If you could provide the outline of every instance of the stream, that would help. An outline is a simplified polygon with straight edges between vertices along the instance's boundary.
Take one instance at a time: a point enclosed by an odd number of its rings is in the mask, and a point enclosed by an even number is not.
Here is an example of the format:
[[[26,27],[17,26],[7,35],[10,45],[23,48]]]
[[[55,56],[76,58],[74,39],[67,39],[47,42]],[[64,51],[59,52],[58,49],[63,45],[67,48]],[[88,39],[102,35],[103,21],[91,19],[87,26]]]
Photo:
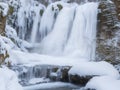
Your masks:
[[[77,86],[69,83],[57,82],[53,82],[51,83],[39,84],[35,85],[27,86],[24,87],[24,90],[75,90],[80,88],[80,86]]]

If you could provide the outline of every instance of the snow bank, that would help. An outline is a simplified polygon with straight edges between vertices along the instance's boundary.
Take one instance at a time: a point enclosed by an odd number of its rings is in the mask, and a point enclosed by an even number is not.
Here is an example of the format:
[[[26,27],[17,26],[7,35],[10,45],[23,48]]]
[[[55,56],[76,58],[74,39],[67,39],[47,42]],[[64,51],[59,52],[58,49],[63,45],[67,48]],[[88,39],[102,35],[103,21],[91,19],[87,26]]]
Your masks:
[[[0,13],[2,13],[2,16],[6,16],[8,12],[9,9],[8,4],[1,2],[0,3]]]
[[[100,75],[105,76],[110,76],[116,78],[120,77],[119,76],[119,74],[117,70],[110,64],[104,61],[100,61],[102,62],[89,62],[81,63],[78,65],[74,66],[70,69],[69,74],[83,76],[91,76],[89,75],[94,76],[100,76],[98,75],[102,76]]]
[[[113,78],[106,76],[102,76],[104,77],[95,77],[90,80],[85,87],[85,90],[89,88],[91,89],[100,90],[120,90],[120,80],[117,80]]]
[[[5,32],[6,36],[9,38],[13,38],[14,39],[18,38],[17,35],[17,34],[16,30],[11,27],[8,25],[6,25]]]
[[[27,48],[31,48],[33,46],[31,44],[24,40],[20,39],[17,35],[17,33],[15,29],[8,25],[6,25],[5,34],[7,38],[5,39],[10,41],[9,42],[13,43],[12,44],[8,44],[8,45],[12,45],[15,47],[11,49],[23,50],[21,51],[27,51],[26,47]]]
[[[12,71],[5,67],[4,68],[0,68],[0,82],[1,80],[0,90],[23,90],[23,88],[19,85],[18,80],[16,74]]]

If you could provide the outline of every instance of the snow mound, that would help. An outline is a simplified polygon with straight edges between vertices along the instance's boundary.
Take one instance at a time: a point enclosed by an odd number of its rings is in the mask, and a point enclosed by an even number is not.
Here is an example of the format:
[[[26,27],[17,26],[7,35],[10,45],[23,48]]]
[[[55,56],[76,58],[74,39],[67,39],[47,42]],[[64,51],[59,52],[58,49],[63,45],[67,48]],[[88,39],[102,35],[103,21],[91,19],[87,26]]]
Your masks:
[[[16,30],[11,27],[8,25],[6,25],[6,30],[5,28],[6,36],[9,38],[14,38],[12,39],[18,38],[17,35],[17,34]]]
[[[12,71],[5,67],[1,68],[0,69],[0,82],[1,80],[0,90],[23,90],[23,88],[19,85],[18,80],[16,74]]]
[[[30,43],[24,40],[20,39],[17,35],[17,33],[15,29],[8,25],[6,25],[5,32],[7,39],[6,37],[7,41],[9,38],[9,43],[11,40],[11,43],[13,43],[14,47],[16,46],[16,48],[13,49],[16,49],[17,48],[17,50],[20,50],[28,52],[27,51],[26,47],[27,48],[31,48],[32,46]],[[9,44],[8,43],[8,45],[9,45]],[[11,45],[11,44],[10,44],[10,45]]]
[[[95,77],[90,80],[85,87],[85,90],[89,88],[91,89],[100,90],[120,90],[120,80],[117,80],[113,78],[107,76],[103,76],[101,77]]]
[[[6,16],[8,12],[9,9],[8,4],[1,2],[0,3],[0,13],[2,13],[2,16]]]
[[[69,74],[73,75],[86,76],[108,76],[116,78],[120,77],[119,76],[119,74],[117,70],[110,64],[104,61],[100,61],[102,62],[83,62],[78,65],[74,66],[70,69]]]

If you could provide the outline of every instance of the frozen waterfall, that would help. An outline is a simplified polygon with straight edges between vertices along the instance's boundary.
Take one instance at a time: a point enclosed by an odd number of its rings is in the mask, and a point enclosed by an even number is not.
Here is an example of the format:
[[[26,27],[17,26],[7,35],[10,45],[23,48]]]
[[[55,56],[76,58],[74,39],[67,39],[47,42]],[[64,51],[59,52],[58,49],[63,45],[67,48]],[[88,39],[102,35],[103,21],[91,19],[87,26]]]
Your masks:
[[[50,4],[45,11],[42,17],[41,22],[40,28],[39,33],[40,31],[41,40],[50,33],[53,29],[54,25],[56,21],[56,19],[60,11],[63,7],[69,5],[67,3],[61,2],[56,2],[51,4]]]
[[[51,55],[62,55],[70,57],[82,58],[86,58],[88,60],[94,60],[95,58],[96,39],[96,31],[97,15],[97,11],[98,5],[99,4],[91,2],[93,3],[87,3],[79,6],[75,8],[71,7],[66,7],[62,9],[57,18],[53,28],[52,32],[47,35],[41,42],[40,47],[41,45],[41,53]]]
[[[17,16],[18,30],[18,36],[22,39],[28,41],[32,43],[35,43],[37,39],[37,37],[39,34],[38,35],[41,19],[42,13],[44,12],[45,6],[41,4],[36,1],[32,0],[34,1],[30,0],[20,0],[21,2],[20,9],[19,7]]]
[[[47,54],[60,55],[63,51],[68,38],[70,32],[70,28],[71,28],[74,16],[75,7],[70,7],[72,8],[68,7],[64,7],[66,8],[63,8],[61,12],[60,12],[58,16],[52,32],[44,38],[42,42],[41,43],[41,49],[43,49],[42,51],[44,52],[41,52]]]
[[[97,14],[98,8],[98,3],[94,2],[88,2],[88,0],[85,0],[86,3],[82,4],[83,5],[78,5],[74,3],[69,4],[61,1],[57,2],[51,4],[46,8],[40,4],[33,2],[35,3],[28,3],[28,4],[27,8],[24,8],[24,6],[20,8],[18,14],[18,18],[19,34],[21,38],[28,41],[32,43],[32,44],[39,43],[38,45],[33,51],[37,52],[41,54],[44,54],[56,56],[62,56],[76,58],[83,58],[88,60],[93,60],[95,59],[96,39]],[[41,11],[42,9],[42,13]]]
[[[76,57],[80,57],[87,58],[89,60],[94,60],[95,56],[96,40],[96,31],[97,15],[97,10],[98,4],[96,3],[87,3],[83,5],[81,5],[78,7],[77,7],[76,11],[76,15],[74,20],[72,30],[67,44],[65,48],[65,54],[71,56]]]

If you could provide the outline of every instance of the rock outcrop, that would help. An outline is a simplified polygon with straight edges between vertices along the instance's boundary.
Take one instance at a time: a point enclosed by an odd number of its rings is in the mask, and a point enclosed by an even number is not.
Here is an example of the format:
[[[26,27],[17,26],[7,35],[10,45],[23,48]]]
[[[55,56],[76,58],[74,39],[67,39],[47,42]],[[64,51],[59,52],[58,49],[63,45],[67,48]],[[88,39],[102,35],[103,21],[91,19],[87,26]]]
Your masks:
[[[119,21],[120,19],[120,0],[112,0],[115,2],[117,14]]]
[[[104,60],[109,62],[113,64],[116,64],[116,62],[118,63],[120,56],[119,58],[120,51],[119,53],[120,49],[118,45],[119,43],[118,39],[120,37],[117,35],[120,30],[119,27],[119,21],[117,16],[116,5],[115,6],[114,2],[105,1],[101,1],[99,7],[98,21],[98,25],[97,40],[96,58],[96,60]]]
[[[4,35],[6,22],[6,18],[8,10],[8,5],[4,3],[0,2],[0,34],[3,35]]]
[[[0,14],[0,34],[3,35],[4,35],[6,22],[6,16],[3,16],[1,12]]]

